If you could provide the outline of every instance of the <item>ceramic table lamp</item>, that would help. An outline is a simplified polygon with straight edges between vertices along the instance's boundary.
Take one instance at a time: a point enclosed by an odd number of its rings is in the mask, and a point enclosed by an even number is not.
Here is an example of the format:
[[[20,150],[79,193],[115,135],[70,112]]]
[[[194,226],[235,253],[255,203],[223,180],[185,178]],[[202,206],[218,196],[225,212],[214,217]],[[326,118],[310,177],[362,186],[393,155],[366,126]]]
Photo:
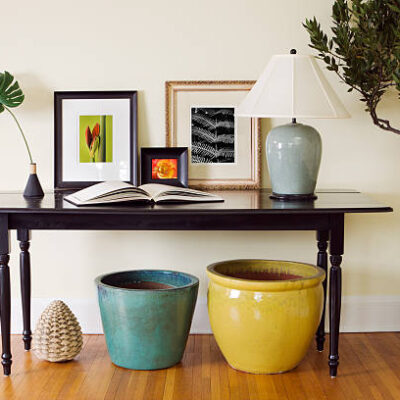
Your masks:
[[[292,122],[272,129],[267,137],[266,148],[268,165],[272,187],[272,198],[283,200],[305,200],[317,198],[314,194],[319,168],[322,148],[320,135],[314,128],[297,122],[296,118],[346,118],[350,116],[320,70],[314,57],[306,55],[298,55],[295,50],[291,50],[290,54],[273,56],[266,68],[251,90],[236,110],[236,115],[246,117],[292,118]]]

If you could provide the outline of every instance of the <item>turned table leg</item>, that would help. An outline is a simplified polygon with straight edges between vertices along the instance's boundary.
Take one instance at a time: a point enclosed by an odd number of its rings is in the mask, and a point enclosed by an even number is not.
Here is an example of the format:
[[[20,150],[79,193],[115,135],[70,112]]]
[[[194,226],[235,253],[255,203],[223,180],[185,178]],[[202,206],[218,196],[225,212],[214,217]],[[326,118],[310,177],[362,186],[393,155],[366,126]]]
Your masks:
[[[10,338],[11,303],[10,292],[10,275],[8,263],[9,261],[9,254],[10,250],[9,245],[8,216],[7,213],[0,216],[0,299],[1,321],[2,347],[2,360],[1,362],[3,366],[4,375],[10,375],[11,371],[12,357],[11,353]]]
[[[336,377],[339,363],[339,330],[341,306],[341,294],[342,276],[341,265],[343,252],[344,236],[344,215],[339,215],[335,216],[332,216],[333,222],[330,239],[330,260],[331,264],[330,273],[329,298],[330,300],[330,350],[329,363],[331,377]]]
[[[329,235],[329,231],[317,231],[317,242],[318,246],[317,265],[321,268],[327,273],[327,268],[328,260],[327,251]],[[317,350],[321,352],[324,348],[325,336],[325,313],[326,303],[327,285],[327,281],[328,277],[326,274],[326,278],[323,282],[324,297],[323,304],[323,310],[320,323],[317,331],[316,336]]]
[[[20,275],[21,295],[22,303],[23,325],[23,341],[25,350],[30,350],[32,336],[30,315],[31,317],[31,282],[30,259],[29,249],[30,245],[30,231],[26,229],[18,229],[17,234],[17,238],[20,243],[20,247],[21,251],[20,256]]]

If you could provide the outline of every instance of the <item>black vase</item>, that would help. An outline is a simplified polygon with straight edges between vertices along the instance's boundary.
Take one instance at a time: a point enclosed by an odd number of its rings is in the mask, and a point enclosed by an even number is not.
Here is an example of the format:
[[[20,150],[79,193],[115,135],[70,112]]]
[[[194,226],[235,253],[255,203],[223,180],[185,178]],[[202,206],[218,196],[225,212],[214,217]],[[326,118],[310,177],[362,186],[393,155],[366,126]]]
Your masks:
[[[31,163],[30,166],[30,173],[23,195],[26,198],[40,198],[44,197],[44,193],[43,191],[37,175],[36,172],[36,163]]]

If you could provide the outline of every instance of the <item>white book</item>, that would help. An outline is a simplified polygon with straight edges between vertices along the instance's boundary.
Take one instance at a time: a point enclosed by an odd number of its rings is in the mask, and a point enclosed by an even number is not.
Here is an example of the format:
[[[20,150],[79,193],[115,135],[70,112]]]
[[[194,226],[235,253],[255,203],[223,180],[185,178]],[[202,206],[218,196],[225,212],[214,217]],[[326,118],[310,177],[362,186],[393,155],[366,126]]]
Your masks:
[[[107,181],[99,183],[78,191],[65,197],[68,202],[78,206],[124,202],[153,202],[157,203],[166,202],[212,202],[225,201],[220,196],[188,188],[177,187],[169,185],[149,183],[137,187],[131,184],[121,181]]]

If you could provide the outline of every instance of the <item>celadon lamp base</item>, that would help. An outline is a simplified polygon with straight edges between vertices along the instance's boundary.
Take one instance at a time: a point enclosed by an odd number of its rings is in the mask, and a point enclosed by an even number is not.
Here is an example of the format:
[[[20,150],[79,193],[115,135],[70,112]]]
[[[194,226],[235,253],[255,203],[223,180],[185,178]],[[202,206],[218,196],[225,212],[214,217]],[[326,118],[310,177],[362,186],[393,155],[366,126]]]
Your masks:
[[[267,160],[270,176],[272,188],[272,194],[271,198],[287,201],[294,200],[312,200],[316,198],[314,193],[315,189],[321,160],[322,144],[320,136],[317,130],[310,126],[297,123],[290,123],[273,128],[268,135],[266,143]]]

